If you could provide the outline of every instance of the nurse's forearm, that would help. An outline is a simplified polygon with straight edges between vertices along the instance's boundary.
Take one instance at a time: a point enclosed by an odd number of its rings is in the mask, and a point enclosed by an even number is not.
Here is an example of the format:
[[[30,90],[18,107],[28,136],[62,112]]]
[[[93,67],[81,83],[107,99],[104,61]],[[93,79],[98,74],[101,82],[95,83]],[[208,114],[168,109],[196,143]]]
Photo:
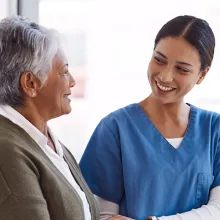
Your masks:
[[[105,219],[108,220],[135,220],[133,218],[129,218],[121,215],[114,215],[116,216],[112,216],[111,218]]]
[[[162,220],[210,220],[220,220],[220,186],[218,186],[211,190],[210,194],[210,198],[208,204],[201,207],[202,208],[192,210],[188,212],[183,213],[170,216],[164,216],[157,219]],[[119,206],[116,204],[105,200],[99,197],[97,197],[100,207],[100,220],[120,220],[120,218],[111,219],[111,217],[119,217]]]
[[[172,215],[173,216],[160,217],[159,220],[210,220],[219,220],[220,218],[220,188],[219,186],[211,190],[210,197],[210,199],[207,205],[205,205],[200,208],[191,210],[191,211],[180,214]]]
[[[216,202],[213,202],[205,206],[200,207],[202,208],[197,209],[184,213],[171,216],[165,217],[160,217],[159,220],[210,220],[219,220],[220,218],[220,201]]]
[[[113,217],[106,219],[109,220],[136,220],[134,219],[119,215],[114,216]],[[155,217],[149,217],[145,220],[159,220]]]
[[[123,216],[119,215],[109,216],[108,215],[104,216],[102,216],[104,215],[100,216],[100,220],[135,220],[130,218]]]
[[[106,219],[109,220],[135,220],[124,216],[119,215],[115,215],[117,216],[114,216],[110,218]]]

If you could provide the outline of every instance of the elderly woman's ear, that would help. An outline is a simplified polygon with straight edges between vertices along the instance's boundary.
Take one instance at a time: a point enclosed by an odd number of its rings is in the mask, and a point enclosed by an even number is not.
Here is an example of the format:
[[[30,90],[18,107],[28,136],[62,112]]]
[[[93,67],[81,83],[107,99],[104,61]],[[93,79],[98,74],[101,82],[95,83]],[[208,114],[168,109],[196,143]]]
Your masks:
[[[21,77],[20,82],[21,88],[23,92],[26,95],[24,96],[32,97],[32,98],[36,96],[37,95],[37,91],[41,88],[42,84],[40,80],[31,72],[24,72]]]

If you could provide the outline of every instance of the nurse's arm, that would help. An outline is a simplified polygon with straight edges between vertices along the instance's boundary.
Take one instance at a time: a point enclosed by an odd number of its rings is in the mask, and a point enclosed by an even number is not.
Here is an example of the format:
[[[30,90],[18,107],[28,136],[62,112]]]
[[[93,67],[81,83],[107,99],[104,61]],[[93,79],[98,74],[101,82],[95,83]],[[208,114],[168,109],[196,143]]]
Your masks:
[[[159,220],[209,220],[207,219],[215,220],[219,220],[220,218],[220,186],[217,186],[211,190],[210,195],[209,201],[207,205],[204,205],[200,208],[196,209],[183,213],[170,216],[165,216],[159,217]],[[119,215],[119,208],[118,204],[113,203],[109,201],[103,199],[99,197],[97,197],[100,207],[100,220],[125,220],[130,219]]]
[[[115,215],[117,216],[114,216],[110,218],[106,219],[109,220],[134,220],[134,219],[119,215]],[[159,220],[155,217],[149,217],[145,220]]]
[[[94,195],[96,199],[98,202],[100,210],[100,220],[134,220],[134,219],[119,215],[119,205],[110,201],[105,200],[98,196]],[[155,217],[150,217],[145,220],[159,220]]]
[[[135,220],[124,216],[118,215],[116,215],[112,217],[107,219],[108,220]]]
[[[209,201],[207,205],[204,205],[200,208],[191,210],[191,211],[180,214],[178,214],[170,216],[164,216],[159,218],[159,220],[210,220],[219,220],[220,218],[220,186],[217,186],[211,190],[210,195]]]

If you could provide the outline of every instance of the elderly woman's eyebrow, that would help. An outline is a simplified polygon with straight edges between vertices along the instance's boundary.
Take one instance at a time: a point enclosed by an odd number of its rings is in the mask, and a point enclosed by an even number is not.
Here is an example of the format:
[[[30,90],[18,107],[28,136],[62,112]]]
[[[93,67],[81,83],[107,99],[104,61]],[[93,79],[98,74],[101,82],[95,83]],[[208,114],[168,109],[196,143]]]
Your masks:
[[[69,64],[68,66],[68,63],[65,64],[60,67],[60,70],[64,69],[66,66],[68,69]]]

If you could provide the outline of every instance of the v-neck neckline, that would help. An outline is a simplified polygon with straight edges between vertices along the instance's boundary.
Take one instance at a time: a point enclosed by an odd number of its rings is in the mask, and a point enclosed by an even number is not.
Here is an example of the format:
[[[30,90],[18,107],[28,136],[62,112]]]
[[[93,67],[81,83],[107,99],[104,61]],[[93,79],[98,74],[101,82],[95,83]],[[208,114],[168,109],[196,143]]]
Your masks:
[[[156,150],[160,152],[161,157],[165,158],[172,166],[176,168],[180,171],[185,168],[183,167],[184,163],[187,167],[187,165],[193,157],[195,151],[195,147],[192,147],[196,144],[194,143],[193,142],[193,135],[195,131],[195,126],[196,112],[197,114],[196,108],[192,105],[187,103],[190,107],[189,121],[187,127],[185,134],[182,141],[177,149],[174,148],[166,139],[155,126],[139,103],[135,104],[137,110],[140,117],[141,122],[144,126],[148,127],[148,131],[144,132],[152,145],[157,148]]]
[[[140,111],[140,112],[151,125],[154,130],[157,134],[159,136],[171,147],[174,151],[176,151],[180,150],[186,138],[187,139],[189,138],[187,137],[192,137],[192,132],[194,121],[196,114],[195,107],[192,105],[188,103],[185,103],[190,106],[189,121],[186,130],[185,135],[181,138],[183,138],[181,143],[179,147],[177,149],[173,148],[173,147],[168,141],[166,137],[164,137],[151,120],[139,103],[136,103],[137,106]]]

